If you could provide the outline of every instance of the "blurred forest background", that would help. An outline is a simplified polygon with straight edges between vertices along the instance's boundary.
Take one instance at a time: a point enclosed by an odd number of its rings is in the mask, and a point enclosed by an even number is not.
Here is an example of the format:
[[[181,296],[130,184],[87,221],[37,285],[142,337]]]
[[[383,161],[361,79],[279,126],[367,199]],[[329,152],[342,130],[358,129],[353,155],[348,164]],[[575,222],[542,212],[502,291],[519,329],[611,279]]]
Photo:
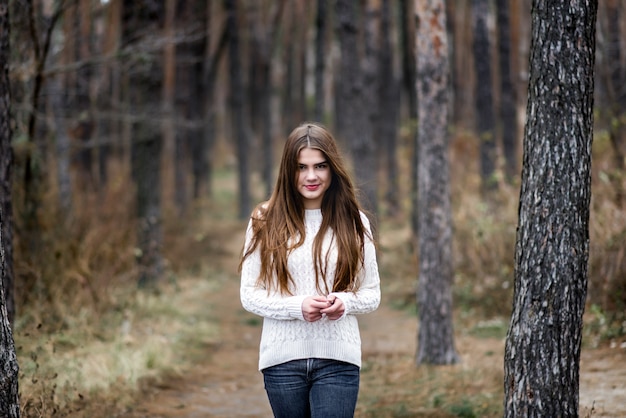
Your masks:
[[[183,271],[193,271],[207,254],[191,250],[194,244],[220,255],[219,243],[201,246],[210,236],[193,236],[194,225],[208,217],[219,223],[244,222],[255,204],[269,196],[283,142],[291,128],[308,119],[323,122],[334,132],[351,162],[367,208],[376,215],[382,233],[406,229],[403,250],[409,263],[398,270],[407,277],[387,287],[399,304],[413,302],[415,274],[415,89],[415,18],[412,0],[153,0],[10,0],[12,170],[2,193],[5,220],[3,234],[12,245],[7,252],[10,268],[5,288],[9,315],[13,322],[20,359],[33,353],[21,345],[33,331],[52,334],[68,328],[98,324],[108,311],[125,312],[134,291],[156,292]],[[469,303],[477,316],[508,316],[511,308],[515,235],[527,90],[531,0],[447,1],[451,53],[453,106],[449,132],[454,228],[455,304]],[[600,1],[597,27],[596,86],[587,328],[600,341],[626,335],[626,174],[626,0]],[[5,174],[10,152],[2,149],[0,166]]]

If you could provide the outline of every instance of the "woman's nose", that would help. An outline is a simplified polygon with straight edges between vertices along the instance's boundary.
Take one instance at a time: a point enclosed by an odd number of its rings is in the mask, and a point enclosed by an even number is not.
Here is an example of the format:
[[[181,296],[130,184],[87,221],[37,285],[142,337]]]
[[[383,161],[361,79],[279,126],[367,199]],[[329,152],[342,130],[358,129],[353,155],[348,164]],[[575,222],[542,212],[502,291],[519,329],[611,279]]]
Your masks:
[[[316,178],[315,168],[308,168],[306,174],[306,178],[308,179],[312,179]]]

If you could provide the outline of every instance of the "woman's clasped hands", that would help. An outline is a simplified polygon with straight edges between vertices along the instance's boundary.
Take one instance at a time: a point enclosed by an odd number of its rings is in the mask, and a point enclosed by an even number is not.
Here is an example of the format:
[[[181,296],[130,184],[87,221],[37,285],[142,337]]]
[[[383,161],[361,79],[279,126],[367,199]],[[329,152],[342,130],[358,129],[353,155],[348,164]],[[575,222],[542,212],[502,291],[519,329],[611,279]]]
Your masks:
[[[333,294],[326,296],[310,296],[304,299],[302,306],[302,311],[305,321],[310,322],[314,322],[319,320],[324,316],[331,320],[335,320],[340,319],[343,315],[345,310],[345,306],[342,300]]]

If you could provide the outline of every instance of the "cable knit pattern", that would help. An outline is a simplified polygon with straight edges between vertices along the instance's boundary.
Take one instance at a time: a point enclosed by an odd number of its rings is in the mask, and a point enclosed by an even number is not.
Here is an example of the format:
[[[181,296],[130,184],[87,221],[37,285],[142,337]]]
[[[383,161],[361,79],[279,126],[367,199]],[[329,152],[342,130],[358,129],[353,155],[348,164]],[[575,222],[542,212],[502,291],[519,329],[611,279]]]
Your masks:
[[[288,259],[288,265],[294,281],[293,296],[284,296],[277,292],[269,294],[265,288],[258,288],[255,284],[260,272],[260,256],[258,251],[250,255],[242,265],[240,296],[242,305],[248,312],[264,317],[259,356],[259,370],[296,359],[311,358],[324,358],[342,361],[361,366],[361,341],[356,314],[368,313],[376,309],[380,302],[380,283],[374,243],[366,238],[364,253],[364,267],[359,273],[361,285],[357,293],[345,292],[332,293],[345,303],[345,312],[342,318],[332,321],[325,317],[315,322],[305,322],[302,312],[302,302],[306,297],[319,294],[315,287],[315,273],[313,261],[313,241],[321,226],[322,216],[321,209],[305,211],[305,225],[306,235],[304,244],[290,253]],[[337,250],[333,242],[333,232],[329,231],[324,239],[323,251],[330,250],[330,260],[336,260]],[[327,270],[328,286],[331,290],[335,271],[335,263],[331,262]],[[251,221],[247,227],[245,247],[248,248],[252,236]],[[370,227],[367,216],[360,214],[368,232]]]

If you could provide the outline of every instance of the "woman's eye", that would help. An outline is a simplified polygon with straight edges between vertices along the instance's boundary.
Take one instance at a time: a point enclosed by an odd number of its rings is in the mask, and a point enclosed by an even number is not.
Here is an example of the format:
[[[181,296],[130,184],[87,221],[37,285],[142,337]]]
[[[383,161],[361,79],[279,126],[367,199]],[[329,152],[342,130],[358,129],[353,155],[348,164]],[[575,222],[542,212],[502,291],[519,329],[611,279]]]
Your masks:
[[[320,164],[316,167],[319,169],[325,169],[329,166],[325,163],[324,164]]]

